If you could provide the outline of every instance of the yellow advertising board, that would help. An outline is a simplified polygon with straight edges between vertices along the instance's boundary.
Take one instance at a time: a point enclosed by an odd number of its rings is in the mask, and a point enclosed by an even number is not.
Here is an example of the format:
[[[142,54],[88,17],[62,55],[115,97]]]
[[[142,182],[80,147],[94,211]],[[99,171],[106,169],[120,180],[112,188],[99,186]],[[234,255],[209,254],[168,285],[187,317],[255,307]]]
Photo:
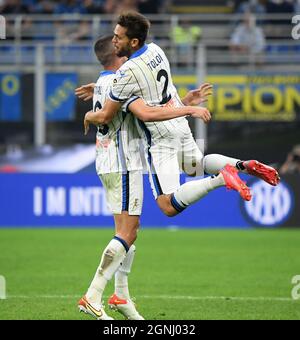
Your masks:
[[[300,116],[300,75],[272,75],[218,75],[208,76],[205,81],[210,82],[214,87],[214,92],[208,103],[208,107],[213,114],[214,120],[221,121],[267,121],[290,122],[296,120],[298,112]],[[196,76],[174,76],[174,82],[178,89],[180,95],[184,95],[189,90],[194,88],[198,85]]]

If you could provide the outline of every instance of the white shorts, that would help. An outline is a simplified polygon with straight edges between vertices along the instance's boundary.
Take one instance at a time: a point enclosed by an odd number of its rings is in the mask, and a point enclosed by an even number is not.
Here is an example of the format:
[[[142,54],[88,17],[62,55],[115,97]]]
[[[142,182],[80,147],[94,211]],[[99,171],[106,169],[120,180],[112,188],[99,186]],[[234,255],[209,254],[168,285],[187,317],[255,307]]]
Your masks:
[[[145,154],[149,175],[149,179],[155,199],[160,195],[165,194],[173,194],[180,186],[180,173],[182,171],[191,176],[203,176],[203,154],[194,139],[187,121],[173,129],[173,136],[166,138],[151,140],[150,131],[144,130],[145,136],[147,140],[147,145]]]
[[[124,174],[119,172],[115,173],[102,174],[99,176],[105,190],[108,204],[111,210],[114,215],[123,213],[121,211],[127,211],[129,215],[140,216],[142,211],[143,199],[143,175],[142,171],[129,171]]]

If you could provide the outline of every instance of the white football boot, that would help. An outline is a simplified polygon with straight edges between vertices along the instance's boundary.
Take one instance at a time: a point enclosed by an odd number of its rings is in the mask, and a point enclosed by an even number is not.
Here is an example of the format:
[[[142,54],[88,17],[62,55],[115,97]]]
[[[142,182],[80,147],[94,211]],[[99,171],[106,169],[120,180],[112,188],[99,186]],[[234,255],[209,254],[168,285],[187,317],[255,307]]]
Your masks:
[[[144,320],[144,319],[138,312],[135,305],[131,299],[126,299],[118,298],[116,294],[114,294],[109,298],[108,302],[108,306],[113,310],[117,311],[123,315],[126,319],[131,320]]]
[[[98,320],[114,320],[114,319],[107,315],[105,311],[104,312],[104,308],[102,305],[98,306],[89,302],[88,301],[85,295],[84,297],[80,299],[78,303],[78,307],[80,312],[83,312],[92,316]]]

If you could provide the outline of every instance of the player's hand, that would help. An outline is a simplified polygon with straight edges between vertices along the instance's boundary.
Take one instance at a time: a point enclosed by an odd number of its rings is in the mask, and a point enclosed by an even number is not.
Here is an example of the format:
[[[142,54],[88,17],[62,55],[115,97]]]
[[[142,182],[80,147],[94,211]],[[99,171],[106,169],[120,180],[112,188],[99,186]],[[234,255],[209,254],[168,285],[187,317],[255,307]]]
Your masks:
[[[75,95],[80,99],[87,101],[93,98],[94,91],[95,85],[95,83],[88,83],[90,84],[82,85],[82,86],[75,89]]]
[[[84,123],[84,135],[87,135],[89,130],[90,120],[89,122],[89,117],[90,111],[85,114]]]
[[[187,95],[185,96],[185,100],[189,106],[196,106],[208,101],[208,97],[212,95],[213,91],[213,85],[209,83],[204,83],[197,89],[189,91]]]
[[[192,113],[191,111],[191,116],[194,118],[202,119],[205,123],[208,123],[211,119],[211,114],[208,109],[201,107],[194,107]]]
[[[84,122],[84,135],[86,136],[88,134],[89,128],[89,124],[88,120],[85,119]]]

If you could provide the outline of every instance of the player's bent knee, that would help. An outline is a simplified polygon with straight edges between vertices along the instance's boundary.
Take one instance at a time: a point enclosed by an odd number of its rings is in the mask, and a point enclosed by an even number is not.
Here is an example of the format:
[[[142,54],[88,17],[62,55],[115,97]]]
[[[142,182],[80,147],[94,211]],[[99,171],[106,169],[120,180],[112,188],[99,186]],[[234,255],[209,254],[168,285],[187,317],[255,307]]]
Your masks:
[[[178,213],[172,205],[170,199],[170,195],[162,195],[158,197],[157,202],[158,205],[162,212],[168,217],[173,217],[177,215]]]
[[[173,207],[171,204],[163,207],[160,207],[161,211],[168,217],[173,217],[177,215],[178,213]]]
[[[163,210],[164,214],[168,217],[173,217],[177,215],[179,213],[172,207],[168,209],[165,209]]]

